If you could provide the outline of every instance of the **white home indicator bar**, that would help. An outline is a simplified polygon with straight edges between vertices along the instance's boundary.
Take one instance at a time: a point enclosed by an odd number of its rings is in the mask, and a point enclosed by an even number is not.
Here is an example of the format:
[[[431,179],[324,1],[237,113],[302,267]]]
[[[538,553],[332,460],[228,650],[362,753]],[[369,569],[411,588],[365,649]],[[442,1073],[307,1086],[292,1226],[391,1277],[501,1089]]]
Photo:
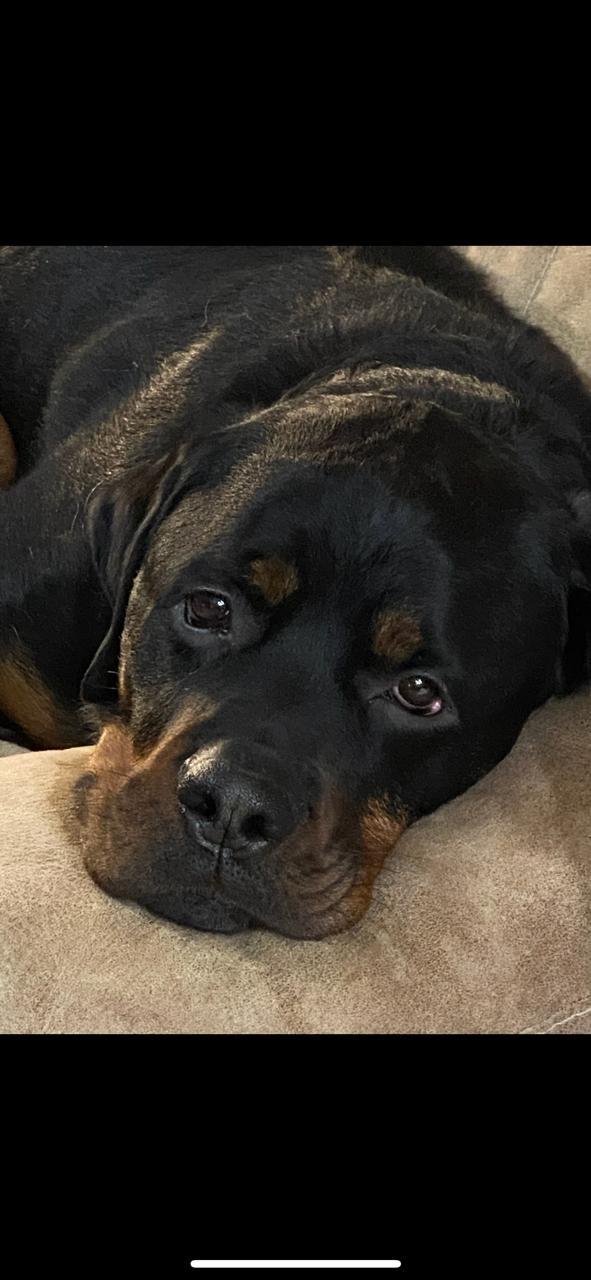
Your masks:
[[[329,1261],[325,1260],[315,1261],[272,1261],[268,1260],[256,1261],[219,1261],[195,1260],[191,1261],[191,1267],[195,1268],[236,1269],[269,1269],[276,1268],[297,1269],[312,1268],[335,1269],[343,1268],[352,1269],[392,1269],[401,1267],[401,1260],[391,1259],[379,1261]]]

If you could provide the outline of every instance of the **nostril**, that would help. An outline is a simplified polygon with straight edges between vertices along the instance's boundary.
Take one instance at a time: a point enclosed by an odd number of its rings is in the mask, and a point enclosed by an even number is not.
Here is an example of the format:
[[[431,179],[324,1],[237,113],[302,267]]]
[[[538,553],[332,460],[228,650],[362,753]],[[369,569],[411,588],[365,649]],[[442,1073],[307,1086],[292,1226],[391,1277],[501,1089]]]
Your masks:
[[[268,836],[267,821],[264,813],[254,813],[248,815],[241,824],[241,834],[249,841],[266,840]]]
[[[191,807],[194,813],[210,822],[215,821],[217,814],[217,806],[215,797],[212,791],[203,788],[197,796],[192,800]]]
[[[218,808],[214,791],[202,785],[196,787],[195,785],[182,788],[180,795],[181,801],[191,812],[195,816],[212,823],[216,821]]]

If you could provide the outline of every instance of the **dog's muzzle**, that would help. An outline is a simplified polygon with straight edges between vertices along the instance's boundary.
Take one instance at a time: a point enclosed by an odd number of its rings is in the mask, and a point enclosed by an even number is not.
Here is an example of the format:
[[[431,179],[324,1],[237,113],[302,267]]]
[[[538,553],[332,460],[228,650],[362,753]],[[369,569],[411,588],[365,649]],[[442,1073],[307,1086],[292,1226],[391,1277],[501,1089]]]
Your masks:
[[[261,748],[245,755],[227,754],[218,746],[200,752],[188,758],[180,768],[178,780],[178,799],[187,824],[197,846],[215,855],[229,856],[234,859],[258,859],[281,843],[291,834],[302,815],[302,804],[295,801],[290,791],[290,780],[275,753]]]

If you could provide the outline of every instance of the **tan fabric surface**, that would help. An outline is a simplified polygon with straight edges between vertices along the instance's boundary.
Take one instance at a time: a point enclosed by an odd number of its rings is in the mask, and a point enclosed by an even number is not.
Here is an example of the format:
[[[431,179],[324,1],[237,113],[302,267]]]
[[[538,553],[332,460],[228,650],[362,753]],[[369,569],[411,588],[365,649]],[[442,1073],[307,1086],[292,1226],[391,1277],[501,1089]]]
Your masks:
[[[508,303],[533,323],[542,325],[573,357],[587,375],[591,375],[591,246],[532,246],[486,247],[474,246],[467,249],[467,256],[488,271]]]
[[[365,920],[351,933],[318,943],[291,942],[257,930],[230,938],[197,933],[151,918],[138,907],[109,900],[86,877],[77,849],[65,839],[55,806],[68,806],[70,785],[87,752],[21,753],[0,761],[0,1032],[464,1032],[591,1033],[591,692],[544,707],[531,719],[510,757],[471,791],[414,827],[402,840],[378,884],[376,900]],[[511,303],[552,332],[591,374],[591,247],[469,247],[468,254],[490,268]]]
[[[572,1016],[591,1007],[591,872],[589,812],[581,802],[591,770],[591,695],[584,694],[543,709],[533,717],[511,756],[470,792],[417,825],[403,838],[380,883],[376,900],[365,920],[348,934],[318,943],[295,942],[260,931],[227,937],[201,934],[152,918],[139,907],[109,900],[85,875],[77,849],[64,840],[56,813],[56,792],[67,806],[70,786],[87,749],[24,755],[0,762],[0,1029],[13,1032],[492,1032],[589,1030],[589,1018]]]

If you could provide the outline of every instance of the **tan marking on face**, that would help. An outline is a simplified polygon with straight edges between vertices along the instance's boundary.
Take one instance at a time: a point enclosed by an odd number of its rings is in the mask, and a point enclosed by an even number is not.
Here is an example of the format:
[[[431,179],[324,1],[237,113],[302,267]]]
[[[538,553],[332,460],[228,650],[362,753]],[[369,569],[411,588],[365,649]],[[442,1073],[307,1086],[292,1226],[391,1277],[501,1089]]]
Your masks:
[[[170,878],[169,850],[184,839],[176,793],[179,763],[188,758],[194,743],[192,727],[186,728],[180,716],[167,738],[146,758],[138,756],[128,727],[116,722],[106,727],[89,760],[89,769],[77,785],[75,820],[87,870],[102,888],[115,896],[141,900]],[[332,838],[339,816],[338,798],[330,791],[323,797],[314,822],[303,822],[282,846],[282,865],[289,868],[289,876],[282,883],[286,912],[268,923],[291,937],[319,938],[345,930],[360,920],[371,903],[373,886],[386,858],[409,822],[407,815],[384,796],[371,798],[357,818],[349,811],[345,814],[348,840],[355,847],[338,849]],[[222,743],[211,743],[209,751],[220,751]],[[348,881],[349,889],[341,897],[341,889]],[[340,856],[346,859],[339,874]],[[182,877],[181,864],[175,873]]]
[[[297,568],[292,564],[277,557],[254,559],[251,564],[250,582],[260,590],[269,604],[275,606],[281,603],[297,590],[299,583]]]
[[[166,769],[173,758],[186,759],[200,750],[198,746],[191,751],[192,736],[197,725],[202,724],[216,708],[210,700],[201,695],[199,701],[193,697],[190,706],[181,709],[163,732],[159,733],[155,741],[148,743],[135,741],[129,725],[119,720],[113,721],[104,727],[94,748],[90,760],[90,768],[96,775],[101,775],[102,771],[124,781],[133,775],[140,779],[152,771]],[[224,742],[220,740],[208,746],[208,753],[217,754],[223,750]],[[121,785],[116,782],[111,787]]]
[[[374,625],[373,644],[373,650],[376,655],[397,664],[408,659],[423,644],[423,639],[417,619],[410,613],[404,610],[384,610],[378,616]]]
[[[35,745],[47,749],[56,749],[79,744],[83,734],[69,717],[66,709],[60,705],[43,681],[32,660],[21,644],[11,652],[0,658],[0,711],[10,720],[19,725]]]
[[[182,727],[183,722],[180,716],[166,736],[160,739],[150,754],[144,755],[138,752],[128,725],[116,720],[106,726],[89,758],[87,770],[79,777],[75,792],[75,814],[72,820],[76,825],[86,868],[99,886],[116,897],[140,898],[152,891],[157,881],[160,892],[171,875],[166,848],[184,843],[177,796],[178,767],[190,753],[194,735]]]
[[[385,799],[371,798],[360,818],[360,830],[361,846],[368,863],[372,866],[377,862],[376,873],[383,860],[392,849],[406,828],[408,820],[401,811],[394,813]]]
[[[354,880],[346,896],[339,904],[338,912],[329,914],[321,934],[336,933],[351,927],[361,919],[371,904],[373,887],[387,857],[409,824],[410,818],[402,808],[393,809],[387,796],[371,798],[351,828],[352,833],[356,831],[358,853],[361,857]]]
[[[0,413],[0,488],[5,488],[12,484],[15,477],[17,465],[17,455],[12,435],[2,415]]]
[[[136,759],[132,740],[128,730],[123,724],[114,723],[104,727],[98,742],[95,747],[91,759],[91,768],[97,773],[103,770],[114,779],[127,777],[135,765]],[[113,781],[113,789],[118,785]]]

